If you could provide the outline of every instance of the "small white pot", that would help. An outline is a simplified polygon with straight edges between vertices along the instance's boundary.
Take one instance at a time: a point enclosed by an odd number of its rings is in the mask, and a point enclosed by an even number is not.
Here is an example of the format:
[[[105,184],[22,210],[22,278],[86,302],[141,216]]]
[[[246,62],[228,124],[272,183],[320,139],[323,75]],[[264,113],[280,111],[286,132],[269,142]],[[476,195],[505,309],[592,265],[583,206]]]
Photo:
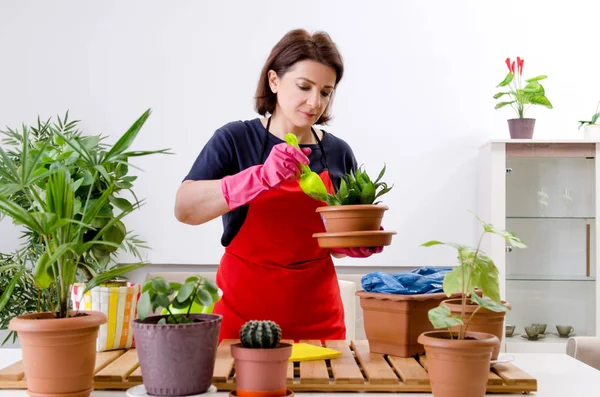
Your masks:
[[[600,124],[586,124],[583,126],[584,132],[584,139],[595,140],[600,140]]]

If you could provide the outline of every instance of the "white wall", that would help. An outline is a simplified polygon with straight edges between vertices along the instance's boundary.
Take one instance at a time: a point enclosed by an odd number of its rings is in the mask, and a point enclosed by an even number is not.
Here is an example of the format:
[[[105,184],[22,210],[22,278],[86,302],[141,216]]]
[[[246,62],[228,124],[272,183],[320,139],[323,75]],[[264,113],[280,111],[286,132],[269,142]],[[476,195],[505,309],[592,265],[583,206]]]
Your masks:
[[[384,220],[384,228],[398,231],[393,244],[381,254],[364,260],[344,259],[337,264],[353,266],[416,266],[455,262],[451,250],[418,248],[421,243],[432,238],[472,243],[477,227],[467,209],[476,209],[477,147],[488,139],[508,137],[507,119],[515,116],[510,109],[494,110],[496,86],[506,75],[505,57],[523,56],[525,77],[547,74],[546,92],[556,109],[531,108],[527,116],[537,118],[536,138],[581,137],[576,120],[590,118],[600,97],[600,78],[598,74],[598,19],[600,3],[589,1],[552,2],[542,1],[343,1],[121,1],[31,1],[1,0],[0,5],[0,125],[13,127],[70,110],[72,116],[83,120],[82,127],[89,133],[120,134],[148,107],[154,111],[136,144],[136,149],[172,148],[176,155],[141,159],[135,163],[144,169],[135,190],[148,204],[126,222],[152,245],[146,257],[153,263],[216,264],[223,252],[218,239],[222,230],[220,219],[198,227],[179,224],[172,215],[175,191],[202,147],[216,129],[230,120],[253,118],[252,98],[260,69],[274,43],[293,27],[329,31],[345,58],[346,73],[337,92],[333,110],[335,118],[327,130],[349,141],[361,163],[374,173],[386,162],[388,181],[396,186],[383,200],[391,207]],[[0,252],[16,246],[16,231],[5,222],[0,228]]]

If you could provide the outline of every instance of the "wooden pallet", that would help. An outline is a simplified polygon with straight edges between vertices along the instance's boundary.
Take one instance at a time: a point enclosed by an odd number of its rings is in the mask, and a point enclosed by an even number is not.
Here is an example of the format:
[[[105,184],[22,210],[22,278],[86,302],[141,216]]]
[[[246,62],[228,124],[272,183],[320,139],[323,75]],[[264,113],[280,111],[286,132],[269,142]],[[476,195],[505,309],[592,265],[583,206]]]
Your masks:
[[[325,346],[342,352],[342,357],[330,360],[308,361],[288,364],[287,381],[289,389],[296,391],[356,391],[379,392],[431,392],[425,355],[417,359],[370,353],[368,341],[352,341],[349,346],[346,341],[326,341]],[[98,352],[97,355],[94,382],[95,390],[124,390],[142,383],[142,375],[136,349]],[[489,373],[487,392],[502,393],[530,392],[537,390],[537,380],[510,363],[495,365]],[[213,383],[219,391],[230,391],[235,389],[234,362],[230,352],[230,346],[236,340],[224,340],[218,347],[213,379]],[[26,389],[22,361],[0,370],[0,389]],[[321,346],[320,341],[301,341]]]

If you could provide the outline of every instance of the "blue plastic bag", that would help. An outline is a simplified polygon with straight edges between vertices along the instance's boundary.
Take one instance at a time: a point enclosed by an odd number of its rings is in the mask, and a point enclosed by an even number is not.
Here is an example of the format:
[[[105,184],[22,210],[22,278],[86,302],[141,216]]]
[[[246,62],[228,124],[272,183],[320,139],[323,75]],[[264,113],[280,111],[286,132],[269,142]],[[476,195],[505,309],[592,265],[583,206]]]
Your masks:
[[[452,271],[452,268],[439,268],[423,267],[404,273],[388,274],[378,271],[367,274],[361,278],[363,290],[367,292],[373,292],[408,295],[417,294],[423,294],[443,292],[443,280],[446,273]]]

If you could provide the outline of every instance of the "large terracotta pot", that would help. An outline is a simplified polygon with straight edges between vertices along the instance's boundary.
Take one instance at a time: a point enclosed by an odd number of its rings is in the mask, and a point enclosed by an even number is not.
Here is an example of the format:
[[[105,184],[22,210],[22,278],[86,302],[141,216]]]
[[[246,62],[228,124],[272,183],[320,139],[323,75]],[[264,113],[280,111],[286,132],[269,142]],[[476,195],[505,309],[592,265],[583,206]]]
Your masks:
[[[74,317],[64,318],[55,318],[53,313],[47,312],[22,315],[12,319],[9,324],[9,329],[17,332],[22,349],[25,377],[27,381],[28,394],[33,397],[88,397],[93,389],[93,380],[96,356],[96,342],[99,326],[108,321],[104,313],[95,311],[79,311],[75,317],[76,311],[71,311]]]
[[[389,209],[387,206],[378,204],[356,204],[354,205],[346,205],[326,206],[318,207],[315,211],[321,215],[327,233],[333,233],[359,231],[379,231],[381,224],[384,212]]]
[[[498,338],[498,343],[495,347],[492,354],[492,360],[496,360],[499,354],[500,348],[500,343],[504,335],[504,321],[506,312],[495,312],[485,308],[480,308],[471,319],[473,313],[479,306],[471,303],[468,299],[465,314],[465,318],[467,319],[471,318],[467,330],[468,331],[488,333],[494,335]],[[461,314],[461,299],[451,299],[441,302],[450,309],[452,316]],[[501,302],[510,309],[510,304],[504,301]],[[450,330],[458,332],[459,327],[454,327]]]
[[[199,394],[206,392],[210,387],[213,375],[222,316],[215,314],[191,314],[190,317],[196,321],[188,324],[156,324],[165,315],[148,317],[143,320],[137,319],[133,321],[134,334],[144,385],[148,394],[156,396],[179,396]]]
[[[374,353],[388,354],[403,357],[408,357],[424,353],[424,347],[418,341],[418,336],[424,332],[435,330],[428,318],[428,311],[438,306],[443,301],[449,299],[444,292],[439,293],[406,295],[369,292],[361,290],[354,293],[361,298],[360,303],[364,316],[364,328],[370,351]],[[460,297],[460,294],[456,294],[451,297]]]
[[[286,396],[287,390],[286,382],[287,380],[287,374],[288,360],[292,352],[292,344],[280,342],[277,348],[245,348],[239,343],[231,344],[231,352],[234,359],[236,390],[237,397],[281,397]]]
[[[426,353],[428,370],[431,387],[434,397],[483,397],[486,393],[486,387],[490,370],[490,362],[492,349],[498,342],[498,338],[491,334],[472,332],[467,332],[464,340],[450,339],[449,331],[430,331],[420,335],[418,341],[424,345]],[[458,334],[454,334],[455,339]]]

